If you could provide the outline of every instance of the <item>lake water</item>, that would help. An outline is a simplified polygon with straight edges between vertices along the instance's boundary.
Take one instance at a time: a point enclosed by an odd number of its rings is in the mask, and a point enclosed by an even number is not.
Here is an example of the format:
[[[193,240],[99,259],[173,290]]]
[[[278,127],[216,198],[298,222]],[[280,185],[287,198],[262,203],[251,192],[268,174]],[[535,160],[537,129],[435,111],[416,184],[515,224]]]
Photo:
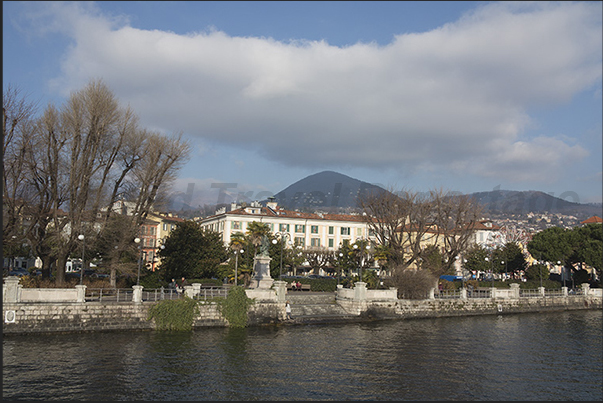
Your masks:
[[[599,401],[603,400],[603,312],[598,310],[583,311],[429,319],[419,319],[353,324],[252,327],[243,329],[209,328],[182,333],[153,331],[14,336],[3,335],[3,400],[135,400],[158,401],[203,400],[484,400],[570,400]]]

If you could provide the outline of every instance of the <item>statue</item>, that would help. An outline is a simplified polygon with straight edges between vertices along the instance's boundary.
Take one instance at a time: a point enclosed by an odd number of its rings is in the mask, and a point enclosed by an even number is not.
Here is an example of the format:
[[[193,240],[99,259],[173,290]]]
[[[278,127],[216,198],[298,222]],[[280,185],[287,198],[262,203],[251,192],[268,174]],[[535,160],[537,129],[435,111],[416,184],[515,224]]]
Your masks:
[[[259,255],[264,257],[268,257],[269,255],[268,251],[269,245],[269,243],[267,235],[263,235],[262,237],[262,241],[260,247],[260,251]]]

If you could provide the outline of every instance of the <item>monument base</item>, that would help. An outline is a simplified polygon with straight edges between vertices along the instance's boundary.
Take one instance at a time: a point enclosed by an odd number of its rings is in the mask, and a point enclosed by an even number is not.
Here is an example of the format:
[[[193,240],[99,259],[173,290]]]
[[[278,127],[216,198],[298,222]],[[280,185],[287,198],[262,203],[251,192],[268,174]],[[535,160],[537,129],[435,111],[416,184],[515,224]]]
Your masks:
[[[248,288],[271,288],[273,284],[274,280],[270,274],[270,264],[271,258],[266,256],[256,256],[254,259],[254,276],[252,277]]]

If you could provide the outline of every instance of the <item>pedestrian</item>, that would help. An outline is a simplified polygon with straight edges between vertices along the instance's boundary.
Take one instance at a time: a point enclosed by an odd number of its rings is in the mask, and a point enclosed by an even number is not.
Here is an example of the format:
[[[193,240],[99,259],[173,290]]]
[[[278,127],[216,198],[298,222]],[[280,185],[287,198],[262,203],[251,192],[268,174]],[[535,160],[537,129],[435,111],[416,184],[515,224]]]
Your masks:
[[[182,277],[181,283],[180,287],[184,289],[184,286],[188,284],[185,278],[186,277]]]
[[[291,307],[289,301],[286,301],[286,314],[287,320],[291,320],[292,319],[291,312]]]
[[[301,290],[301,283],[298,281],[297,280],[296,287],[297,290]]]
[[[176,290],[175,289],[177,288],[177,284],[174,278],[172,278],[171,282],[168,287],[170,289]]]

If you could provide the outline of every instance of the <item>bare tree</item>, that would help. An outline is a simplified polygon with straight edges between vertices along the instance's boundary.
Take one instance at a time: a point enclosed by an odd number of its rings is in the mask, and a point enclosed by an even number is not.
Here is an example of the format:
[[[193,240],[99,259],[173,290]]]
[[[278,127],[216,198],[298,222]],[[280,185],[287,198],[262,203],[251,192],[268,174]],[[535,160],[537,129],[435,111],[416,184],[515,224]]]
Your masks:
[[[454,263],[455,259],[468,249],[472,241],[472,238],[475,231],[475,225],[479,220],[482,213],[482,207],[468,195],[454,195],[439,189],[431,192],[431,198],[433,202],[434,215],[433,228],[435,232],[434,245],[439,245],[442,254],[444,258],[444,263],[443,272],[448,272]]]
[[[305,259],[315,274],[319,274],[320,270],[324,268],[331,263],[332,258],[332,254],[327,248],[323,247],[311,247],[303,251],[303,255]]]
[[[63,283],[66,260],[79,247],[78,234],[84,234],[86,243],[92,245],[95,238],[109,218],[118,199],[129,199],[135,201],[136,208],[129,218],[134,226],[139,226],[175,176],[176,172],[188,157],[191,147],[178,136],[171,139],[139,129],[136,115],[128,108],[122,108],[113,94],[101,80],[89,82],[84,89],[72,93],[67,102],[59,110],[50,104],[31,130],[22,130],[18,142],[11,138],[15,146],[14,155],[23,155],[24,183],[20,189],[20,195],[29,210],[23,214],[29,218],[28,239],[43,261],[45,272],[56,261],[56,278],[59,283]],[[115,240],[119,245],[126,240]],[[5,106],[9,99],[5,96]]]
[[[481,213],[481,208],[468,196],[451,195],[441,190],[434,190],[427,193],[410,192],[405,190],[397,193],[392,190],[386,192],[365,194],[359,202],[364,211],[363,217],[380,245],[385,248],[389,267],[403,270],[411,266],[418,266],[418,261],[424,253],[426,246],[435,245],[439,247],[444,258],[443,271],[447,271],[454,263],[454,259],[468,247],[477,221]]]
[[[420,193],[403,190],[397,194],[391,190],[384,192],[367,192],[360,199],[359,203],[364,212],[363,217],[369,228],[376,238],[378,244],[383,245],[387,250],[388,266],[398,268],[405,268],[414,263],[420,255],[422,245],[431,234],[432,208],[429,198]]]
[[[3,95],[3,127],[2,131],[3,137],[2,149],[3,165],[2,169],[3,177],[3,234],[5,239],[19,238],[23,236],[21,219],[25,212],[28,189],[27,184],[26,155],[27,141],[33,128],[33,118],[37,108],[36,104],[27,101],[21,94],[20,90],[9,85]]]

